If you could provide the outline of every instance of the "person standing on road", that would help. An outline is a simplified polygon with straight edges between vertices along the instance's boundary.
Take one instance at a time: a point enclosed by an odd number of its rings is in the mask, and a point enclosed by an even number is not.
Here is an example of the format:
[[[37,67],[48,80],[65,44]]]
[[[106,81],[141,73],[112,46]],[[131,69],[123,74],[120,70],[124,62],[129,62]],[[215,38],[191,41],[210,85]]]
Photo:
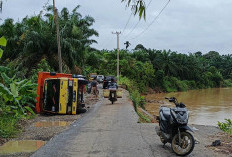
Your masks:
[[[96,79],[96,77],[95,77],[91,84],[92,90],[92,94],[95,95],[95,98],[98,98],[98,91],[97,87],[98,83]]]

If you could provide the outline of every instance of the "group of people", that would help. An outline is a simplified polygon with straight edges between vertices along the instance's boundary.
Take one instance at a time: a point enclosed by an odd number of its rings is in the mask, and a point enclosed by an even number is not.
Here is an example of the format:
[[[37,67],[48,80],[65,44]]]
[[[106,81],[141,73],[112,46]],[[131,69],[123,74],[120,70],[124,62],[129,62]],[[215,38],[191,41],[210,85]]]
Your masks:
[[[111,82],[107,84],[109,85],[107,86],[111,93],[110,93],[109,98],[109,100],[112,95],[110,94],[113,93],[114,93],[114,97],[116,97],[117,99],[116,90],[117,88],[118,90],[118,86],[117,84],[113,78],[111,78]],[[91,83],[91,92],[94,97],[95,95],[96,100],[98,97],[99,92],[98,87],[98,83],[96,77],[95,77]],[[112,90],[110,89],[115,89],[115,90],[110,91]]]

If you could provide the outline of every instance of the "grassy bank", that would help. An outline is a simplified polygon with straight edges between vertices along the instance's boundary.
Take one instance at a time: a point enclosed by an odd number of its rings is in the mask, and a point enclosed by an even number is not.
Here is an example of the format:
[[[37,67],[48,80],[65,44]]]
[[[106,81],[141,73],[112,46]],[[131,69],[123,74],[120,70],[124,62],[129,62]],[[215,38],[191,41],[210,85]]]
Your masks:
[[[130,94],[130,97],[133,103],[135,111],[136,111],[139,117],[139,122],[146,123],[151,123],[152,119],[149,116],[145,115],[142,111],[141,113],[141,109],[145,109],[144,105],[146,104],[144,96],[141,96],[141,95],[138,88],[136,83],[133,81],[125,77],[120,77],[119,82],[117,82],[121,85],[127,86],[126,87]]]
[[[3,138],[8,138],[13,137],[18,133],[20,132],[20,128],[18,124],[18,123],[20,119],[10,115],[11,116],[7,115],[1,115],[0,118],[0,137]]]

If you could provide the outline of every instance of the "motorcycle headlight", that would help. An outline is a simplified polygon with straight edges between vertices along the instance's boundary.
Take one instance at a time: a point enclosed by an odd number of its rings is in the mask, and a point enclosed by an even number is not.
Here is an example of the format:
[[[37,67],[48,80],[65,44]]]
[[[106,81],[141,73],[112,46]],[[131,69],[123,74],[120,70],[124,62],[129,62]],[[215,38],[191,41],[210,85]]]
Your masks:
[[[181,116],[179,115],[176,120],[177,120],[178,123],[183,124],[187,124],[188,122],[188,115],[184,114],[186,115]]]
[[[174,118],[175,119],[177,123],[182,124],[187,124],[188,122],[188,114],[183,113],[185,112],[180,112],[176,113],[175,111],[171,110],[171,113]],[[173,119],[171,122],[171,123],[175,123]]]
[[[185,120],[177,119],[177,122],[181,124],[187,124],[188,120],[186,118]]]

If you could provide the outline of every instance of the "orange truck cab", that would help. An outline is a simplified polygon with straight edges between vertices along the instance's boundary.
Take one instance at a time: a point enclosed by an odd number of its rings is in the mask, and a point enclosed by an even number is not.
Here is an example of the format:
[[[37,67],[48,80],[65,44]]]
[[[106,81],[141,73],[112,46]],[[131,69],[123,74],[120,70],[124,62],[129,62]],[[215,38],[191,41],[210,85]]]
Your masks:
[[[37,113],[42,113],[63,114],[77,114],[79,110],[83,111],[84,104],[83,97],[83,90],[81,90],[87,83],[88,85],[88,81],[82,78],[73,78],[71,74],[55,73],[44,72],[39,72],[38,77],[37,97],[36,110]],[[82,93],[79,92],[81,91]]]

